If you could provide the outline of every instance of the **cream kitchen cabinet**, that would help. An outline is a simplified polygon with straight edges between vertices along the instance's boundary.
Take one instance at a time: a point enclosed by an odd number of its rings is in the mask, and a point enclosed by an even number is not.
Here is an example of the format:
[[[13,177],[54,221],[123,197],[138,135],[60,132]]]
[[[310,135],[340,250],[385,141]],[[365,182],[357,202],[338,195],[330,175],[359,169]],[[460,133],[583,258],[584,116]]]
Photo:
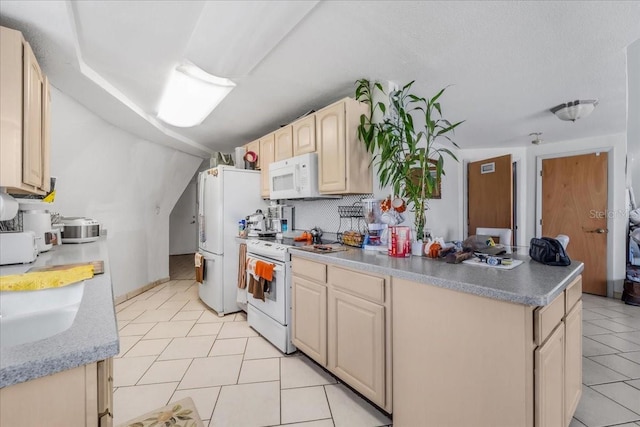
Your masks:
[[[371,156],[367,151],[363,142],[359,141],[357,134],[357,128],[361,114],[366,114],[366,105],[350,98],[346,98],[315,113],[316,140],[319,162],[319,174],[318,179],[320,192],[327,194],[364,194],[371,193],[373,189],[372,172],[370,166]]]
[[[38,427],[45,425],[62,426],[112,427],[113,370],[111,358],[104,360],[0,389],[0,425],[5,426]]]
[[[269,170],[269,165],[275,160],[275,134],[272,133],[259,139],[261,162],[260,160],[261,172],[261,194],[263,198],[268,198],[270,193]]]
[[[50,179],[49,174],[50,92],[48,79],[43,74],[30,46],[19,31],[1,27],[0,50],[0,120],[0,186],[6,187],[9,193],[18,193],[45,194],[49,191]]]
[[[275,161],[284,160],[293,157],[293,135],[292,126],[290,125],[284,127],[278,131],[274,132],[275,143],[274,154],[275,154],[274,159]]]
[[[543,307],[535,307],[483,297],[393,277],[392,290],[394,425],[401,427],[419,425],[528,426],[568,426],[580,398],[581,388],[581,278],[579,275],[555,300]]]
[[[292,124],[293,138],[293,156],[297,156],[303,154],[316,152],[316,131],[315,122],[316,118],[315,115],[310,115],[298,120]]]
[[[244,145],[245,149],[245,152],[251,151],[255,153],[258,157],[257,161],[256,162],[256,169],[260,169],[261,160],[260,147],[260,139],[253,141]]]
[[[293,268],[293,342],[299,349],[387,412],[392,412],[391,377],[391,330],[389,278],[304,259],[293,256]]]
[[[565,369],[564,373],[565,403],[565,425],[569,425],[578,405],[582,391],[582,301],[578,301],[567,315],[564,322],[565,330]]]
[[[326,367],[327,359],[327,289],[326,284],[315,283],[311,281],[298,277],[294,276],[292,283],[293,326],[292,330],[293,342],[298,348],[310,357],[322,365]]]

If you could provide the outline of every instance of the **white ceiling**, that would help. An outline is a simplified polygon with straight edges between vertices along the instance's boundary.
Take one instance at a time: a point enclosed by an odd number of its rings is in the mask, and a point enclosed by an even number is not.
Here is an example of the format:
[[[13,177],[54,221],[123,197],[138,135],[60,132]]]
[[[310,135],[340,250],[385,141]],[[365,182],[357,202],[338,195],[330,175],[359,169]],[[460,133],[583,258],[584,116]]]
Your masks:
[[[305,1],[278,2],[252,1],[80,1],[4,1],[0,2],[0,24],[24,31],[52,84],[110,122],[141,137],[204,157],[214,150],[228,151],[278,128],[311,109],[318,109],[344,96],[353,96],[355,80],[363,77],[402,84],[415,79],[414,92],[430,97],[443,87],[450,85],[442,100],[443,113],[450,121],[466,120],[455,135],[461,147],[509,147],[530,145],[532,132],[542,132],[545,143],[626,131],[626,46],[640,38],[640,2],[588,1],[531,2]],[[231,78],[238,85],[201,125],[187,129],[175,128],[154,119],[162,90],[173,66],[186,59],[215,75]],[[600,99],[592,116],[574,123],[558,121],[547,109],[574,99]]]

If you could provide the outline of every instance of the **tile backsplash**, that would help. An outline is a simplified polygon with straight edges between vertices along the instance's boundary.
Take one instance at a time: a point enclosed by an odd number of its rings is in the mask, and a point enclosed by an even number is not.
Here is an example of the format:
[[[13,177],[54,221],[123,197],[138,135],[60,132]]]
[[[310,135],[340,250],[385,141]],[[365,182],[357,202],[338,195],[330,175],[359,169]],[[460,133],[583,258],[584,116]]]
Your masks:
[[[331,233],[353,229],[357,229],[358,226],[363,227],[365,223],[363,218],[359,219],[355,218],[340,218],[338,211],[338,206],[348,206],[359,205],[361,200],[365,198],[373,198],[372,194],[365,194],[361,195],[352,195],[344,196],[339,199],[301,200],[287,200],[285,204],[295,206],[295,230],[308,230],[314,227],[320,227],[324,232]]]

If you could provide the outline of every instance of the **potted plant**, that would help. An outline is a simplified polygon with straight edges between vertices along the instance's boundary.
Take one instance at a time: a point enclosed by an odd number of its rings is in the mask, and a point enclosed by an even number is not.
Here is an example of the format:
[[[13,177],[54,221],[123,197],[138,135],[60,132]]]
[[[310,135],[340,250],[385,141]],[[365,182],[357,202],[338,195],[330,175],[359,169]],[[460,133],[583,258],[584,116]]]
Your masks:
[[[458,149],[457,145],[450,136],[463,121],[452,123],[442,117],[442,111],[439,99],[446,89],[445,87],[429,100],[411,93],[413,81],[388,94],[388,109],[386,101],[387,95],[379,82],[372,82],[366,79],[361,79],[356,82],[356,99],[370,106],[368,114],[361,115],[358,130],[358,136],[372,155],[372,163],[376,166],[381,188],[391,185],[394,194],[404,198],[415,216],[416,240],[423,240],[426,217],[425,211],[428,207],[428,200],[432,198],[437,189],[444,171],[444,155],[458,161],[454,153],[443,145],[449,143]],[[382,119],[378,121],[373,120],[376,115],[382,115]],[[424,122],[422,129],[418,126]]]

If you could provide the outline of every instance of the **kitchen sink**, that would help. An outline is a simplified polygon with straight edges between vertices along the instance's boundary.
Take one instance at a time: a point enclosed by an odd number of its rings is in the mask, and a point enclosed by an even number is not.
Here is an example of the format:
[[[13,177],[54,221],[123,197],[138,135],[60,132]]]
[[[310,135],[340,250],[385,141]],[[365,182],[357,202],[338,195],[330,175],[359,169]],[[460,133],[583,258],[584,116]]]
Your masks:
[[[8,347],[44,339],[67,330],[73,323],[81,302],[86,282],[82,281],[62,287],[30,291],[14,291],[0,292],[0,347]]]

